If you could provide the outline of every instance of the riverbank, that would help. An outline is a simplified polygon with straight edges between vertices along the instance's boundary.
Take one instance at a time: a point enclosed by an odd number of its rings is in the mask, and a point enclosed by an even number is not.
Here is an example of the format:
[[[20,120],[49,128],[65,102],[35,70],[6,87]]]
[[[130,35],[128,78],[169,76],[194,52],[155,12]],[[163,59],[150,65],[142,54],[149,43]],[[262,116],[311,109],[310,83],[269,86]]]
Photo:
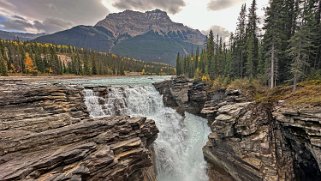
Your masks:
[[[280,88],[265,96],[250,96],[240,89],[223,89],[214,90],[208,85],[204,83],[191,81],[180,77],[180,78],[155,84],[155,86],[163,95],[165,104],[174,108],[182,113],[186,111],[206,117],[212,133],[209,135],[207,144],[203,148],[204,155],[210,166],[209,175],[215,176],[212,180],[219,178],[222,180],[276,180],[318,180],[321,176],[320,168],[321,158],[321,134],[320,130],[321,126],[321,105],[318,97],[312,98],[315,95],[305,94],[309,92],[316,92],[315,96],[319,95],[319,84],[311,87],[313,85],[302,85],[297,93],[292,93],[288,91],[292,88]]]
[[[152,76],[147,75],[133,76],[120,76],[102,75],[86,76],[68,75],[63,75],[51,76],[47,75],[39,76],[18,75],[14,75],[10,76],[0,76],[0,81],[23,81],[24,83],[31,82],[49,81],[62,80],[73,80],[77,79],[82,80],[104,79],[109,78],[113,78],[132,77],[154,77]]]

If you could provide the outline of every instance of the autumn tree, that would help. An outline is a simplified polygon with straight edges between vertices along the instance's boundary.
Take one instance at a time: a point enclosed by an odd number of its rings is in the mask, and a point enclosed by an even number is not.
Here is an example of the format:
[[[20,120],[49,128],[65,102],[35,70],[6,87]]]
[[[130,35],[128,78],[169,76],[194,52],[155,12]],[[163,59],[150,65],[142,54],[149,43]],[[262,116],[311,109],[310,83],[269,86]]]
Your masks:
[[[24,61],[25,69],[26,73],[37,74],[37,70],[35,66],[33,61],[30,56],[29,53],[25,53],[25,57]]]

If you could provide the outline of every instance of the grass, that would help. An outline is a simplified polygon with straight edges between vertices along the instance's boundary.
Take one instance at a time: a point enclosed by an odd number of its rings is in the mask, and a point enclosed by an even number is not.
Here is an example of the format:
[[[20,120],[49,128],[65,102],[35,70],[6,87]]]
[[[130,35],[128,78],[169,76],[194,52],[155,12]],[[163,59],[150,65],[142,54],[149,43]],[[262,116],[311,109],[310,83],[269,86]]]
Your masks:
[[[301,107],[321,106],[321,81],[319,80],[311,80],[309,81],[305,81],[298,84],[297,89],[296,91],[293,91],[293,86],[286,85],[280,86],[277,87],[272,90],[267,90],[265,91],[266,93],[256,98],[256,101],[261,102],[268,102],[273,103],[282,100],[284,101],[284,104],[290,107],[298,107],[303,108]]]
[[[305,106],[309,105],[314,106],[321,106],[321,81],[319,80],[309,80],[311,81],[306,81],[298,84],[297,90],[294,93],[292,89],[284,92],[281,96],[281,98],[285,100],[286,104],[290,105],[291,106]]]
[[[296,91],[293,91],[293,87],[290,85],[282,85],[277,87],[273,89],[270,89],[258,80],[242,79],[231,80],[220,78],[210,81],[212,86],[212,90],[225,89],[237,89],[241,90],[243,95],[257,102],[268,103],[274,103],[283,100],[285,105],[292,107],[300,107],[321,106],[321,80],[310,80],[299,83]]]
[[[259,97],[265,94],[267,89],[259,80],[253,79],[237,79],[233,80],[226,78],[224,78],[220,77],[216,79],[209,82],[208,83],[212,85],[211,90],[213,91],[221,89],[236,89],[241,90],[243,95],[251,99],[256,99],[256,97]]]

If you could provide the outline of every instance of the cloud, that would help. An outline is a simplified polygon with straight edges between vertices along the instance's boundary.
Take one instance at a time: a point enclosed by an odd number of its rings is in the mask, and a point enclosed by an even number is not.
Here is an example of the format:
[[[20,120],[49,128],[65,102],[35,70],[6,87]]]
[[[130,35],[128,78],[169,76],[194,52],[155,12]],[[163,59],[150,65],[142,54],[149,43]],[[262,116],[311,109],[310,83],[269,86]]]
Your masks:
[[[3,18],[3,21],[1,23],[3,29],[8,30],[21,31],[25,31],[29,28],[32,28],[33,26],[32,24],[25,20],[23,20],[19,18],[12,17],[10,18]]]
[[[39,31],[44,31],[48,33],[63,30],[64,28],[82,24],[87,25],[93,25],[98,21],[104,18],[108,13],[107,8],[102,4],[101,0],[33,0],[29,0],[23,3],[22,0],[0,0],[0,15],[6,17],[8,21],[0,22],[4,30],[12,30],[21,31],[26,30],[26,28],[30,29],[30,27]]]
[[[185,6],[185,2],[182,0],[116,0],[113,4],[113,6],[119,9],[127,9],[146,10],[150,10],[155,8],[159,8],[163,10],[167,11],[172,14],[174,14],[178,13],[181,9],[181,8]]]
[[[224,39],[227,40],[225,39],[229,38],[231,32],[229,32],[226,28],[216,25],[212,26],[209,30],[203,31],[202,32],[203,34],[208,35],[211,29],[213,32],[213,33],[215,36],[218,35]]]
[[[16,15],[11,17],[6,17],[0,16],[0,25],[3,30],[12,31],[24,32],[41,33],[45,32],[46,33],[51,33],[59,31],[65,29],[72,27],[72,23],[62,20],[54,18],[48,18],[43,21],[37,21],[39,20],[31,21],[28,20],[23,17],[17,16]]]
[[[41,30],[41,31],[49,33],[56,32],[60,30],[63,30],[71,27],[72,25],[72,23],[64,21],[64,20],[52,18],[47,18],[42,22],[36,21],[34,22],[34,26],[37,30]]]
[[[237,4],[239,4],[243,2],[245,2],[245,0],[211,0],[208,5],[208,9],[215,11],[217,11],[225,9],[233,6]]]

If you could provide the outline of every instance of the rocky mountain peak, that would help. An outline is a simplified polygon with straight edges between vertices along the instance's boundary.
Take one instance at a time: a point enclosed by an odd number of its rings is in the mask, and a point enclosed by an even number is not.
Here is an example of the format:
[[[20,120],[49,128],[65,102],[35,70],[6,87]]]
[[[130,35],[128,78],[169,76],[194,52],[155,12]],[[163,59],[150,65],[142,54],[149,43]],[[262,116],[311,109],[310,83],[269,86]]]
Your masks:
[[[170,17],[168,16],[167,12],[163,11],[159,9],[157,9],[150,11],[146,11],[145,14],[149,20],[164,20],[171,21]]]
[[[172,21],[166,12],[158,9],[155,10],[143,12],[128,10],[118,13],[109,14],[106,18],[102,20],[94,26],[103,27],[113,33],[114,37],[117,38],[123,35],[128,35],[133,37],[147,33],[151,31],[156,32],[161,35],[166,35],[170,34],[175,33],[180,36],[187,41],[196,44],[203,44],[205,37],[197,30],[192,29],[180,23],[176,23]]]

